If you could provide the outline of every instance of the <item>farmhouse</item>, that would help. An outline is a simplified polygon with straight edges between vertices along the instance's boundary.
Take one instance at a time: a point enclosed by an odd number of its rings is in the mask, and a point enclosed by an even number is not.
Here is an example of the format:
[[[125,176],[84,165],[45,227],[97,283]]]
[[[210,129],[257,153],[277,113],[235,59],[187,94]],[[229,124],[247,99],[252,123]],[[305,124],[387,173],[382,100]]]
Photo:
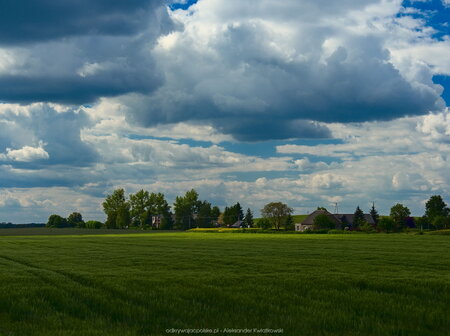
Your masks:
[[[326,210],[321,209],[313,212],[305,219],[300,223],[295,223],[295,231],[300,231],[311,230],[313,229],[314,221],[316,217],[322,214],[328,216],[331,222],[335,223],[336,229],[341,229],[345,226],[352,227],[354,219],[354,214],[332,214]],[[365,221],[373,226],[375,223],[371,215],[369,214],[364,214]]]

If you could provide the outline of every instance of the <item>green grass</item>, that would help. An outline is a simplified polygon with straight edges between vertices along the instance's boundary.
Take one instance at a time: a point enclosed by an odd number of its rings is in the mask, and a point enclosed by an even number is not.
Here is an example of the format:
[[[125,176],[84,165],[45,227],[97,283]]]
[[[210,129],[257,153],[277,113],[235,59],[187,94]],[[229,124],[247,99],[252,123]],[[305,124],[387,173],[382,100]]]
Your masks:
[[[23,236],[46,235],[89,235],[122,234],[137,234],[160,233],[163,231],[142,230],[135,228],[127,230],[119,229],[97,229],[75,228],[54,228],[40,227],[38,228],[0,228],[0,236]],[[174,232],[172,231],[165,231],[168,232]]]
[[[0,236],[0,335],[166,335],[166,328],[283,328],[286,335],[448,335],[449,325],[450,280],[449,237],[440,235],[379,234],[374,235],[296,235],[179,233],[79,236]]]

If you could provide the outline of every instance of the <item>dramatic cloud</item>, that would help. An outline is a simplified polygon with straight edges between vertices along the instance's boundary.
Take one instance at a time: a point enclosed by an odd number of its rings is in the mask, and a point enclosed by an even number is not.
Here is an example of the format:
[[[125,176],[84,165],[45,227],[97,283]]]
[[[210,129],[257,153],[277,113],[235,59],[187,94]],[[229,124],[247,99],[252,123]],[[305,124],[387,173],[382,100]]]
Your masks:
[[[148,20],[152,18],[154,9],[163,4],[163,0],[130,0],[126,1],[114,0],[67,0],[63,1],[41,0],[28,0],[24,3],[13,0],[3,0],[0,9],[0,44],[14,45],[82,35],[132,35],[145,28]]]
[[[444,105],[440,95],[443,89],[432,82],[433,73],[422,66],[421,72],[411,72],[411,67],[418,68],[415,63],[398,68],[391,57],[389,49],[396,42],[385,31],[392,30],[398,38],[403,34],[395,16],[400,9],[400,1],[345,1],[335,5],[312,1],[282,1],[269,0],[254,2],[212,0],[199,2],[186,11],[176,11],[171,17],[182,25],[182,29],[161,37],[154,52],[157,63],[165,75],[165,84],[150,96],[132,96],[123,100],[129,108],[129,120],[146,126],[192,120],[209,124],[239,140],[250,140],[328,137],[329,133],[325,127],[307,121],[336,122],[356,122],[374,120],[389,120],[408,115],[418,115],[442,109]]]
[[[2,2],[0,9],[0,101],[27,103],[38,102],[60,102],[68,104],[82,104],[95,101],[99,97],[114,96],[130,92],[148,93],[160,85],[162,79],[154,64],[150,51],[159,35],[172,27],[163,1],[134,0],[130,1],[71,1],[29,1],[25,4],[14,1]]]

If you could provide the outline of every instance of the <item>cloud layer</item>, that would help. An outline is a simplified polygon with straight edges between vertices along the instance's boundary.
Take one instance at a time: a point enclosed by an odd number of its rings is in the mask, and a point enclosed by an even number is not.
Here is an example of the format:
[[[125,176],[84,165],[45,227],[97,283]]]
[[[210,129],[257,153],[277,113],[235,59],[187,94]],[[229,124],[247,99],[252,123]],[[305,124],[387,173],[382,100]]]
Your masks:
[[[442,109],[445,105],[440,97],[442,88],[432,83],[432,72],[426,73],[424,66],[420,75],[411,75],[411,70],[416,64],[394,63],[390,50],[393,40],[386,32],[390,30],[400,39],[404,34],[396,21],[395,15],[401,7],[399,1],[347,1],[325,6],[318,1],[264,1],[252,2],[211,0],[198,2],[187,11],[172,12],[172,18],[183,26],[180,30],[161,37],[154,51],[158,66],[163,70],[166,79],[163,85],[151,95],[143,97],[134,96],[123,101],[129,108],[129,120],[147,126],[191,120],[208,123],[239,140],[252,140],[326,137],[330,135],[326,129],[310,122],[357,122],[375,120],[390,120],[408,115],[421,115]]]
[[[15,1],[3,2],[0,17],[0,65],[0,101],[27,103],[36,102],[59,102],[69,104],[83,104],[96,101],[100,97],[114,96],[130,92],[148,93],[158,86],[162,79],[154,64],[150,52],[156,39],[164,32],[170,30],[171,24],[163,1],[134,0],[130,1],[60,1],[28,1],[26,6]]]
[[[165,193],[170,202],[190,188],[196,188],[202,197],[222,207],[239,201],[257,212],[269,201],[284,201],[301,213],[338,202],[343,212],[353,212],[357,202],[366,210],[374,200],[382,213],[387,213],[393,202],[403,202],[420,216],[425,201],[431,194],[441,194],[449,200],[450,118],[441,95],[444,88],[433,83],[433,76],[450,76],[450,39],[445,32],[445,24],[432,22],[433,12],[410,6],[398,0],[328,1],[265,0],[251,1],[225,0],[201,0],[187,9],[171,11],[167,6],[171,1],[29,1],[26,7],[9,0],[0,5],[0,203],[0,221],[45,221],[51,213],[66,214],[80,210],[87,219],[103,219],[101,203],[106,194],[119,186],[132,193],[142,188]]]

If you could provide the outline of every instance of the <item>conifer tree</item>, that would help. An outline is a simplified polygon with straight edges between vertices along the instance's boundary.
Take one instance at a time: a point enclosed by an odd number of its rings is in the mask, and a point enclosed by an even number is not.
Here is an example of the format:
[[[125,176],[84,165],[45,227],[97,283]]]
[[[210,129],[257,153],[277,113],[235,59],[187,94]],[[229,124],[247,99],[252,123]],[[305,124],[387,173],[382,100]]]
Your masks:
[[[286,219],[285,226],[286,231],[290,231],[294,230],[294,220],[291,214],[288,214],[288,215]]]
[[[254,223],[253,222],[253,215],[250,209],[251,208],[248,208],[244,219],[244,225],[245,225],[250,228],[253,227]]]
[[[357,206],[357,207],[354,214],[353,223],[353,228],[358,228],[362,225],[364,224],[365,220],[364,214],[362,210],[361,210],[359,206]]]
[[[379,216],[378,212],[375,207],[374,203],[373,203],[370,213],[370,214],[372,217],[375,223],[376,224],[377,224],[379,220]]]

